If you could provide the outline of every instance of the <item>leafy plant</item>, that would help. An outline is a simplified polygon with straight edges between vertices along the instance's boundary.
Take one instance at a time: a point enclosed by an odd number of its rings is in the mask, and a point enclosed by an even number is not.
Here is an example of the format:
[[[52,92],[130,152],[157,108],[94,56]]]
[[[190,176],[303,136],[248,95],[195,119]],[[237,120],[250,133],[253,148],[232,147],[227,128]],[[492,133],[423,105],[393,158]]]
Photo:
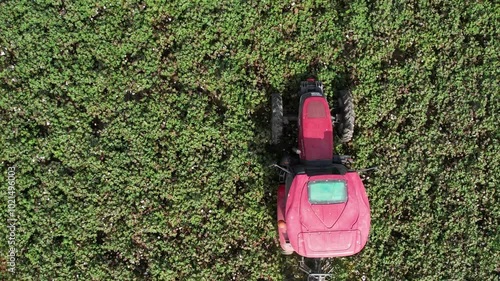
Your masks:
[[[353,142],[337,148],[355,155],[357,167],[380,166],[380,170],[365,178],[372,209],[372,230],[367,247],[357,256],[335,260],[335,272],[340,279],[397,280],[496,280],[500,263],[498,175],[499,171],[497,115],[499,111],[499,7],[491,2],[435,1],[303,1],[145,1],[138,3],[131,1],[3,1],[0,5],[0,109],[1,182],[7,192],[7,168],[16,166],[16,275],[7,272],[7,255],[2,256],[1,279],[43,280],[282,280],[284,275],[295,275],[296,258],[279,256],[275,223],[276,175],[266,167],[280,157],[270,149],[270,93],[280,91],[288,102],[305,75],[313,74],[326,83],[325,91],[331,97],[339,89],[350,88],[354,97],[357,120]],[[2,253],[8,253],[7,239],[0,239]],[[0,207],[7,211],[7,195],[2,196]],[[9,229],[1,227],[2,238],[9,236]],[[2,210],[0,217],[5,222],[10,214]]]

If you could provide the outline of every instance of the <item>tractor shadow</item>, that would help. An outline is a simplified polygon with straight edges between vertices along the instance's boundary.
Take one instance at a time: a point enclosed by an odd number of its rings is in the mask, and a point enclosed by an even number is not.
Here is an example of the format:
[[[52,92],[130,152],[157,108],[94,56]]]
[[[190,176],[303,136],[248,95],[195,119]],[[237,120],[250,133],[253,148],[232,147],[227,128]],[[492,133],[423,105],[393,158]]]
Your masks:
[[[259,105],[252,115],[252,120],[254,120],[255,128],[258,132],[267,132],[268,140],[257,140],[249,145],[252,147],[260,148],[258,157],[261,167],[264,167],[264,195],[262,203],[267,210],[268,217],[275,223],[277,219],[277,190],[279,183],[279,174],[277,169],[269,166],[280,162],[281,157],[286,153],[292,153],[292,148],[297,146],[298,127],[295,121],[291,122],[284,126],[283,134],[281,143],[277,145],[271,144],[271,94],[278,93],[282,94],[284,115],[298,115],[300,82],[305,80],[310,77],[317,78],[315,71],[311,71],[290,77],[282,92],[272,87],[265,88],[265,91],[268,98],[265,103]],[[298,268],[300,257],[294,253],[292,256],[281,255],[281,248],[279,245],[277,230],[273,245],[270,248],[275,254],[280,256],[279,260],[284,280],[296,280],[296,278],[303,279],[304,275]],[[332,81],[322,81],[325,86],[325,92],[330,105],[332,105],[334,93],[339,90],[347,88],[347,74],[341,74]]]

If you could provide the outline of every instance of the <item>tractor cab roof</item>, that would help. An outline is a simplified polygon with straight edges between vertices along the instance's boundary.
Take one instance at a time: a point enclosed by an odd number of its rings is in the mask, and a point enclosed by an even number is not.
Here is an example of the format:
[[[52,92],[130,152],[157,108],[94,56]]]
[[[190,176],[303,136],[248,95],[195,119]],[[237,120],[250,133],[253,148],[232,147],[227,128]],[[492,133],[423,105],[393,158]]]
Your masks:
[[[370,216],[369,205],[366,192],[357,172],[346,172],[342,174],[322,174],[316,175],[309,173],[296,174],[290,188],[286,202],[286,219],[288,236],[293,247],[299,255],[307,257],[334,257],[351,255],[360,251],[366,243],[370,226]]]

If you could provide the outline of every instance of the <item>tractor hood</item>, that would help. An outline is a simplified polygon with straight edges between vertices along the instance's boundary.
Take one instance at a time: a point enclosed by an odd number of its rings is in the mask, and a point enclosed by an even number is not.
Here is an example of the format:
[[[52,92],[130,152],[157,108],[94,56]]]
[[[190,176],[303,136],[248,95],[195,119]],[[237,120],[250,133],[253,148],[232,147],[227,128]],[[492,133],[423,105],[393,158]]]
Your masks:
[[[285,217],[288,235],[290,242],[294,249],[299,255],[307,257],[336,257],[353,255],[359,252],[366,244],[370,226],[370,213],[367,195],[361,180],[356,172],[349,172],[344,175],[331,175],[309,176],[305,174],[296,175],[291,185],[286,204],[286,213]]]

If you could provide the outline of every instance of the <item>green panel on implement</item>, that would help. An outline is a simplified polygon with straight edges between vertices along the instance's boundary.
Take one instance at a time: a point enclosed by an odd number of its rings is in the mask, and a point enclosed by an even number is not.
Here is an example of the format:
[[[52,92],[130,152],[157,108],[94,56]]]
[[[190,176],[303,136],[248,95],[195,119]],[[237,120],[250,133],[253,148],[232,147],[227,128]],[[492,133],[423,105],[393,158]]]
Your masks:
[[[332,180],[328,181],[313,181],[308,183],[308,190],[309,202],[313,204],[326,204],[343,203],[347,201],[347,191],[346,182],[341,180]]]

